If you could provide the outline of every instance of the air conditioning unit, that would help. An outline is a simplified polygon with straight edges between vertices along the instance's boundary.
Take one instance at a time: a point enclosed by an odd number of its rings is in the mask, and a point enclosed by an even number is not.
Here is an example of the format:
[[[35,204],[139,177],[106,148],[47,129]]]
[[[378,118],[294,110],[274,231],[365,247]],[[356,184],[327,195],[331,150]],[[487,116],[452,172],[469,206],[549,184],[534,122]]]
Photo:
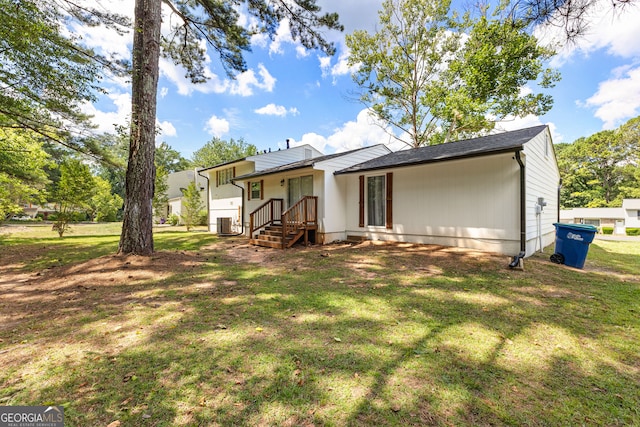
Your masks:
[[[218,218],[217,225],[217,234],[231,234],[231,230],[232,218],[228,217],[229,218]]]

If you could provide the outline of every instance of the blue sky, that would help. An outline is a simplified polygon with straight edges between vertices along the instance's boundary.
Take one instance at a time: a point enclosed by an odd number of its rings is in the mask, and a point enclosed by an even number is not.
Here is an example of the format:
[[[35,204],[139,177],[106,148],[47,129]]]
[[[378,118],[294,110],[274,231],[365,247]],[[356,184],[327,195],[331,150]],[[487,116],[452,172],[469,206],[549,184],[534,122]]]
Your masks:
[[[390,143],[391,139],[380,127],[373,124],[363,105],[354,100],[353,92],[357,89],[346,66],[344,35],[358,29],[375,30],[381,0],[318,0],[324,11],[337,11],[345,28],[345,33],[330,32],[325,35],[337,45],[337,54],[329,59],[318,51],[308,51],[291,40],[286,23],[281,26],[275,39],[254,38],[251,52],[246,55],[248,70],[233,80],[228,79],[216,59],[215,52],[211,52],[207,70],[212,79],[204,85],[193,85],[184,79],[182,70],[167,61],[162,61],[159,88],[157,119],[162,132],[157,141],[164,141],[188,158],[213,137],[243,139],[263,150],[283,148],[287,138],[294,144],[310,143],[325,154],[381,143]],[[549,92],[554,98],[554,108],[544,116],[516,119],[500,126],[507,130],[547,123],[551,128],[555,142],[572,142],[577,138],[615,127],[640,114],[640,8],[630,7],[619,15],[612,15],[610,8],[604,6],[592,15],[590,33],[576,43],[560,50],[550,64],[562,73],[562,80]],[[124,124],[131,109],[129,84],[122,79],[108,79],[103,84],[109,93],[94,104],[85,106],[101,132],[113,132],[113,124]],[[103,52],[130,58],[131,35],[120,37],[106,29],[73,27],[72,31],[82,35],[85,43]],[[133,11],[133,0],[113,0],[108,3],[115,6],[119,12]],[[552,28],[538,33],[543,40],[550,41],[555,33]],[[396,150],[402,146],[395,143],[390,146]]]

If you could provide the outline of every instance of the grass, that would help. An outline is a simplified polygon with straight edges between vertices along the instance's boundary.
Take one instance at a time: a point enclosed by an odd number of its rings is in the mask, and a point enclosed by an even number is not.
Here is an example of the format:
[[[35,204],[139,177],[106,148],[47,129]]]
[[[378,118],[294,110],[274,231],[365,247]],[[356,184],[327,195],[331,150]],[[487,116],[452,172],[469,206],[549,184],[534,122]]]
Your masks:
[[[31,253],[30,262],[0,268],[27,284],[0,279],[0,308],[13,316],[0,330],[0,405],[63,404],[67,426],[106,425],[117,420],[124,426],[261,425],[510,425],[514,426],[597,425],[640,425],[640,280],[640,243],[594,241],[584,271],[548,263],[548,253],[527,259],[524,271],[506,269],[508,259],[423,246],[340,246],[267,252],[265,264],[242,262],[230,256],[240,242],[220,241],[208,233],[171,232],[155,234],[159,262],[132,260],[127,273],[124,259],[111,275],[74,283],[73,278],[116,249],[118,236],[72,236],[62,239],[10,236],[0,241],[0,253]],[[50,267],[64,270],[68,284],[57,284],[53,291],[36,294],[31,288],[54,282],[44,272],[40,283],[33,276]]]

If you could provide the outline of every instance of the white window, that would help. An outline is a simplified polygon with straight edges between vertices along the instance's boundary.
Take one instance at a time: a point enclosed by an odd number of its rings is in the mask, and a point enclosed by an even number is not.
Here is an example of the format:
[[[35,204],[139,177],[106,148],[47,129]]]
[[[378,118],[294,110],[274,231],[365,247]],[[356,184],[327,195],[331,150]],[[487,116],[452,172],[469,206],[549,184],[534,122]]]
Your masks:
[[[219,185],[223,185],[231,183],[231,181],[235,176],[234,177],[235,168],[231,167],[233,168],[229,168],[221,170],[217,172],[217,184]]]

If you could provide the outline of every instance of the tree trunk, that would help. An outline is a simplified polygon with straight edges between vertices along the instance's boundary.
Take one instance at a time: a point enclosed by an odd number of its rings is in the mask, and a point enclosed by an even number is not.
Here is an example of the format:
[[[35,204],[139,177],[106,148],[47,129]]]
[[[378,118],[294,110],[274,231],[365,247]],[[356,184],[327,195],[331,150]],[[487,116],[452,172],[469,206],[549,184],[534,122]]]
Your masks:
[[[153,251],[152,223],[153,219],[152,199],[154,191],[155,169],[154,163],[157,90],[159,67],[161,17],[161,0],[135,0],[135,17],[133,49],[132,104],[129,156],[125,184],[125,202],[122,233],[118,253],[125,254],[151,255]]]

